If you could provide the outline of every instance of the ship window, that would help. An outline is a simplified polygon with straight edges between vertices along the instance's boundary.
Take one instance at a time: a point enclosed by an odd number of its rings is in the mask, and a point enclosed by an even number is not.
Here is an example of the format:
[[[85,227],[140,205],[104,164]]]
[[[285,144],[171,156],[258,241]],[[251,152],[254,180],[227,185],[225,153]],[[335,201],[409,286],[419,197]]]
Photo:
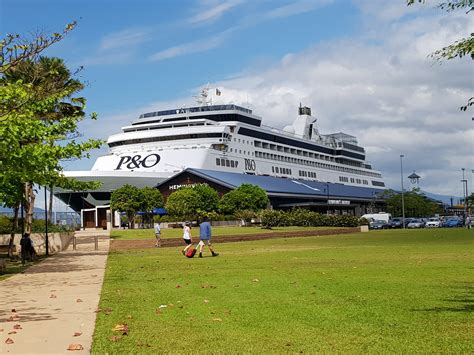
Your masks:
[[[278,173],[279,173],[279,168],[277,167],[275,167],[275,172]]]
[[[272,172],[274,172],[274,166],[272,166]]]
[[[234,168],[234,162],[232,159],[230,162],[232,168]]]
[[[225,159],[221,158],[220,161],[221,159],[221,165],[224,166],[225,166]]]
[[[216,158],[216,165],[219,166],[220,166],[220,159],[218,158]]]
[[[230,167],[230,161],[229,160],[225,160],[226,167]]]

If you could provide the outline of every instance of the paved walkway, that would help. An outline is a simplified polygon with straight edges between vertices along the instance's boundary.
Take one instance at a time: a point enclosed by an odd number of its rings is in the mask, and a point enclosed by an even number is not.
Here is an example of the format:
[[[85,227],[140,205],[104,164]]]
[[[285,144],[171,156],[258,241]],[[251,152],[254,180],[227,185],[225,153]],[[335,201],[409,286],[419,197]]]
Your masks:
[[[109,246],[109,238],[103,238],[99,239],[99,251],[94,250],[93,237],[85,241],[78,241],[77,250],[72,252],[72,244],[68,250],[49,258],[27,270],[22,274],[15,275],[6,280],[0,282],[0,354],[31,354],[46,353],[50,354],[67,353],[89,353],[91,347],[96,315],[104,274]],[[84,350],[74,351],[66,350],[72,344],[79,344]],[[11,339],[13,343],[8,344],[6,339]]]

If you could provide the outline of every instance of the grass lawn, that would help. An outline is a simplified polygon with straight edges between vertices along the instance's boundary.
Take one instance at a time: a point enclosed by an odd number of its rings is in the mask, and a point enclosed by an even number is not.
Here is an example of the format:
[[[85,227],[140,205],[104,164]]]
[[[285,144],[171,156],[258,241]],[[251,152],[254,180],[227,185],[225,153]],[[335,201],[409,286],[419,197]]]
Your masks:
[[[178,352],[229,353],[301,353],[328,352],[351,353],[474,353],[474,269],[473,265],[474,231],[461,229],[375,231],[361,234],[268,240],[214,245],[221,256],[189,259],[183,257],[177,248],[153,249],[111,253],[108,261],[94,336],[92,352],[117,354]],[[112,330],[118,324],[127,324],[128,335]]]
[[[245,234],[256,234],[289,231],[302,231],[306,230],[329,229],[335,227],[275,227],[271,229],[263,229],[260,227],[212,227],[212,236],[238,235]],[[154,230],[152,229],[119,229],[111,231],[111,238],[118,240],[132,240],[151,239],[155,239]],[[161,235],[163,239],[172,238],[182,238],[183,232],[181,228],[161,229]],[[193,237],[199,237],[199,228],[192,228],[191,233]]]

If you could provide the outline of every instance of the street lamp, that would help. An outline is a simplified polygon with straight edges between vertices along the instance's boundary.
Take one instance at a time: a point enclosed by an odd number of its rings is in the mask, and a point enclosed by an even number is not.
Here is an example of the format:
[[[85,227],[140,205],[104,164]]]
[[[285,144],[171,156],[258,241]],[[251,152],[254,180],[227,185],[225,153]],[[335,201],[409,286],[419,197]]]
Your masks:
[[[463,179],[461,181],[463,185],[463,221],[465,222],[467,210],[467,196],[468,192],[467,187],[467,179],[465,179],[465,174],[464,176],[465,170],[465,168],[462,168],[462,175]]]
[[[401,179],[401,192],[402,210],[402,217],[403,229],[405,229],[405,214],[404,199],[404,195],[403,176],[403,159],[404,155],[400,155],[400,161]]]

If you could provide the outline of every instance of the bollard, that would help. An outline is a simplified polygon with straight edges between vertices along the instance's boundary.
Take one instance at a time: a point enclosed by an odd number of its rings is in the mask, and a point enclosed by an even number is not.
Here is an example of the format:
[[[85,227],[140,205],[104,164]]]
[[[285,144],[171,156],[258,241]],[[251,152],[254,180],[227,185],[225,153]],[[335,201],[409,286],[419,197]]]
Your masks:
[[[94,239],[95,246],[95,250],[98,250],[98,236],[95,236]]]
[[[74,234],[73,239],[73,250],[76,250],[76,237]]]

